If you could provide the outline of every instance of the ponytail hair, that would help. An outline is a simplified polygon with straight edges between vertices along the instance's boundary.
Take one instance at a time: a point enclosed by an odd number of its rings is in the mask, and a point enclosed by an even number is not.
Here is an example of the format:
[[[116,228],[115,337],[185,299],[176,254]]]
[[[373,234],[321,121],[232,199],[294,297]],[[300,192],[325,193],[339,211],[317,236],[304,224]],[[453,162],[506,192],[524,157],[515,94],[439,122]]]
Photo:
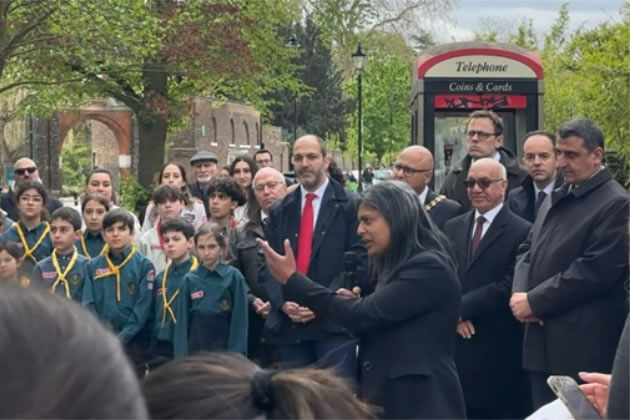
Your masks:
[[[278,370],[263,370],[239,353],[203,353],[183,359],[177,359],[158,368],[146,377],[143,384],[143,391],[151,419],[210,419],[214,418],[237,419],[368,419],[374,417],[363,403],[357,400],[348,384],[328,370],[310,369]]]

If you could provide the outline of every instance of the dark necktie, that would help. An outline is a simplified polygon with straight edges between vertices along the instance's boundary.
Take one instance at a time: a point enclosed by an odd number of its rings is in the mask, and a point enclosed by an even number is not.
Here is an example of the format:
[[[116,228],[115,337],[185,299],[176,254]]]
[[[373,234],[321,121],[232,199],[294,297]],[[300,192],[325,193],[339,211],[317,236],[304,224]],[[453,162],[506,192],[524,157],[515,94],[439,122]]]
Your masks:
[[[540,191],[537,196],[537,198],[535,204],[535,214],[536,216],[539,210],[539,209],[547,195],[544,191]]]
[[[476,227],[473,235],[471,247],[471,256],[474,256],[481,240],[482,239],[483,225],[484,224],[486,220],[483,216],[479,216],[476,221]]]
[[[296,267],[297,271],[305,275],[307,274],[310,262],[313,236],[314,218],[314,212],[312,203],[316,196],[314,193],[307,193],[305,203],[300,222],[298,237],[298,243]]]

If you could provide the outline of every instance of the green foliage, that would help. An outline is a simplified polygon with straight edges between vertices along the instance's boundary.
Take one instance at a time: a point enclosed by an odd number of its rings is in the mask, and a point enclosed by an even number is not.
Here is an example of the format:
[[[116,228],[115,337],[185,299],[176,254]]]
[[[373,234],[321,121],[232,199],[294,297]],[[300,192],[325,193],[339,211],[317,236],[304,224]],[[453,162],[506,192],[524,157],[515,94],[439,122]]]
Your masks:
[[[120,180],[121,190],[120,206],[133,212],[138,212],[140,208],[148,203],[151,198],[152,192],[151,188],[145,188],[140,184],[136,178],[130,175],[123,175]]]
[[[82,190],[88,175],[91,169],[91,133],[87,124],[83,124],[73,130],[72,135],[68,135],[64,143],[61,155],[62,161],[63,184],[68,190],[78,192]]]

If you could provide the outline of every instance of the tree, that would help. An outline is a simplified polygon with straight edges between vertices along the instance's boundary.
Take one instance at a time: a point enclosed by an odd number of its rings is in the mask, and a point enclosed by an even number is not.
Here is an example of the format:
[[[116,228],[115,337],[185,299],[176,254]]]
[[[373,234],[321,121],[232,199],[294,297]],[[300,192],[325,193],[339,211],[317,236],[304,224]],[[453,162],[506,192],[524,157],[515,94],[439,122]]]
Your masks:
[[[94,97],[111,96],[131,108],[135,113],[138,127],[140,156],[139,180],[147,186],[164,161],[166,135],[168,128],[194,112],[190,98],[194,94],[212,95],[218,98],[235,98],[252,101],[256,105],[266,106],[262,95],[282,84],[293,84],[293,66],[289,60],[292,53],[277,35],[277,28],[290,19],[287,1],[263,0],[222,0],[210,2],[203,0],[157,0],[149,2],[142,0],[65,0],[62,13],[58,13],[49,24],[49,32],[55,36],[47,42],[48,49],[21,61],[21,73],[41,81],[25,106],[32,111],[49,111],[64,103],[75,103]],[[43,84],[72,79],[79,81],[58,86]]]

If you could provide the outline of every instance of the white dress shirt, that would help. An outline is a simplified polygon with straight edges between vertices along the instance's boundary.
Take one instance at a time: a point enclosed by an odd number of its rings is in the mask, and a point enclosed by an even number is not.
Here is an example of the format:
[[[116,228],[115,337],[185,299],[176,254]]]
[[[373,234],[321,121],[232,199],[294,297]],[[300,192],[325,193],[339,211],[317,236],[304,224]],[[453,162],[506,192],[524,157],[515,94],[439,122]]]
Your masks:
[[[313,229],[317,224],[317,220],[323,196],[327,187],[329,183],[328,177],[326,177],[324,182],[318,189],[313,192],[316,197],[312,200],[313,212]],[[303,213],[306,200],[306,196],[309,192],[305,190],[303,186],[300,184],[301,196],[301,213]]]
[[[538,196],[541,191],[545,193],[547,197],[548,196],[552,193],[554,188],[555,188],[556,178],[553,178],[555,179],[551,182],[543,189],[542,190],[537,187],[535,183],[534,182],[535,198],[536,200]]]
[[[474,225],[471,234],[471,238],[473,238],[476,227],[478,216],[482,216],[486,219],[482,227],[482,234],[481,239],[485,235],[496,216],[502,208],[504,204],[500,203],[499,205],[483,214],[479,213],[479,211],[475,209],[474,221]]]
[[[426,185],[424,189],[419,195],[419,200],[421,205],[424,206],[426,201],[426,198],[428,194],[428,188]]]

